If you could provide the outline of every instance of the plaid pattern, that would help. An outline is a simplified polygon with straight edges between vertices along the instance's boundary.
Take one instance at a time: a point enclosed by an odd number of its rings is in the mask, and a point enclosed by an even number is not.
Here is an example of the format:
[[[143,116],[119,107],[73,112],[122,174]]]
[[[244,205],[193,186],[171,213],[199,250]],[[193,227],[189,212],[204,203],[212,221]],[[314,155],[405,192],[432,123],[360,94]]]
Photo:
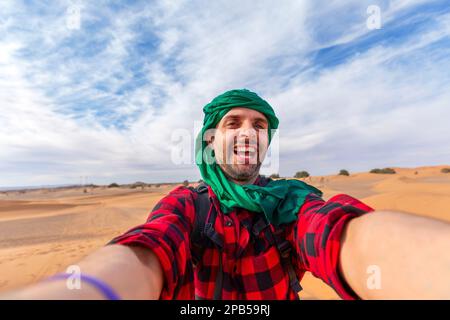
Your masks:
[[[289,277],[282,266],[279,254],[272,237],[274,227],[261,220],[262,215],[239,208],[226,215],[222,213],[217,198],[208,186],[209,195],[212,199],[218,214],[214,226],[216,234],[214,242],[207,239],[202,259],[194,269],[191,259],[190,234],[194,225],[196,192],[186,187],[177,187],[160,201],[151,212],[146,222],[111,240],[108,244],[141,245],[153,250],[159,259],[165,276],[165,280],[160,299],[212,299],[214,294],[215,281],[218,270],[219,254],[222,254],[223,268],[223,278],[222,299],[261,300],[298,299],[297,294],[289,287]],[[287,226],[285,235],[292,245],[294,254],[291,259],[299,281],[307,270],[328,284],[344,299],[354,299],[358,298],[338,274],[338,259],[340,248],[340,237],[344,226],[350,219],[374,210],[351,196],[342,194],[334,196],[326,202],[317,195],[310,194],[301,208],[296,221]]]

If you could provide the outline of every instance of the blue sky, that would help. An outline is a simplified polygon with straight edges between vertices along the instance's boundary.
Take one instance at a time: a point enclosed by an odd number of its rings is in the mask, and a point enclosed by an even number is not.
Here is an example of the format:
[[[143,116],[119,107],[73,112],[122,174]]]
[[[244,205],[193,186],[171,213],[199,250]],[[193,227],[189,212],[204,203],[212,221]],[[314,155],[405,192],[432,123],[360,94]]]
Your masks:
[[[279,153],[278,168],[266,166],[264,174],[276,170],[283,176],[290,176],[300,170],[307,170],[312,174],[332,174],[343,168],[353,171],[365,171],[375,167],[450,164],[448,119],[450,115],[450,7],[447,1],[402,0],[392,1],[283,1],[274,6],[272,1],[11,1],[0,2],[0,187],[13,186],[79,183],[81,175],[91,183],[177,181],[201,178],[193,162],[181,165],[172,162],[171,153],[175,144],[171,134],[180,129],[190,133],[193,145],[196,124],[202,120],[202,107],[216,95],[228,89],[245,87],[257,92],[272,104],[280,119],[277,146]],[[370,30],[366,24],[369,5],[379,6],[381,16],[381,29]],[[75,9],[80,11],[80,28],[69,25]]]

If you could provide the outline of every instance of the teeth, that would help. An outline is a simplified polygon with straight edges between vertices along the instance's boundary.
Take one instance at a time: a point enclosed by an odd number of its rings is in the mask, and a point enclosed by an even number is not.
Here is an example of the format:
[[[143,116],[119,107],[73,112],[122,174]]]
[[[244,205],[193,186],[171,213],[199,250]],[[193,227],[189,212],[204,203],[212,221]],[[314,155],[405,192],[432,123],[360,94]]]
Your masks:
[[[235,147],[235,150],[238,152],[247,152],[254,153],[256,152],[256,148],[252,147]]]

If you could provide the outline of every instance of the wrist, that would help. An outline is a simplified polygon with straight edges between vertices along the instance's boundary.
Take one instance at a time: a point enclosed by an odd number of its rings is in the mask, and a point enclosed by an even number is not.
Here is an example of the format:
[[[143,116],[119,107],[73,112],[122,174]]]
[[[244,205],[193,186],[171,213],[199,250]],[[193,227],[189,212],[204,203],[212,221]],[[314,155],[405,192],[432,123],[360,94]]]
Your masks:
[[[79,274],[73,274],[61,273],[50,277],[44,280],[45,282],[54,281],[60,282],[63,281],[65,282],[65,286],[67,290],[80,290],[84,287],[95,289],[96,292],[101,295],[103,299],[112,300],[120,300],[119,295],[105,282],[99,278],[89,275],[81,273]]]

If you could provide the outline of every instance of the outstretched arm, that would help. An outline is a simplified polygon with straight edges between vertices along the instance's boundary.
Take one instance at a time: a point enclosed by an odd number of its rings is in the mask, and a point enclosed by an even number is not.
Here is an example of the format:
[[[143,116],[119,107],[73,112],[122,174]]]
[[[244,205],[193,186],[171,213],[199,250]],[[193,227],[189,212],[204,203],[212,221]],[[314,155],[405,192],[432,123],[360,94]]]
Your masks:
[[[450,224],[442,221],[400,212],[387,212],[383,211],[361,216],[349,221],[343,233],[339,267],[342,275],[353,290],[363,299],[450,299]]]
[[[78,263],[81,273],[86,275],[93,276],[109,285],[122,299],[158,299],[162,290],[163,282],[163,274],[159,261],[154,253],[147,248],[135,246],[110,245],[101,248],[90,255]],[[89,284],[82,282],[80,289],[69,289],[66,284],[66,280],[47,281],[43,281],[31,286],[0,295],[0,299],[102,299],[104,298],[100,292]]]
[[[180,187],[175,189],[159,201],[148,217],[147,222],[131,229],[110,241],[106,246],[93,253],[78,264],[81,274],[98,278],[111,287],[123,299],[187,299],[193,297],[194,290],[191,264],[189,235],[191,231],[195,214],[193,199],[193,193],[189,188]],[[70,290],[66,286],[66,279],[48,282],[41,282],[25,289],[4,295],[0,295],[0,299],[97,299],[104,297],[90,284],[82,284],[82,290],[74,289]]]

